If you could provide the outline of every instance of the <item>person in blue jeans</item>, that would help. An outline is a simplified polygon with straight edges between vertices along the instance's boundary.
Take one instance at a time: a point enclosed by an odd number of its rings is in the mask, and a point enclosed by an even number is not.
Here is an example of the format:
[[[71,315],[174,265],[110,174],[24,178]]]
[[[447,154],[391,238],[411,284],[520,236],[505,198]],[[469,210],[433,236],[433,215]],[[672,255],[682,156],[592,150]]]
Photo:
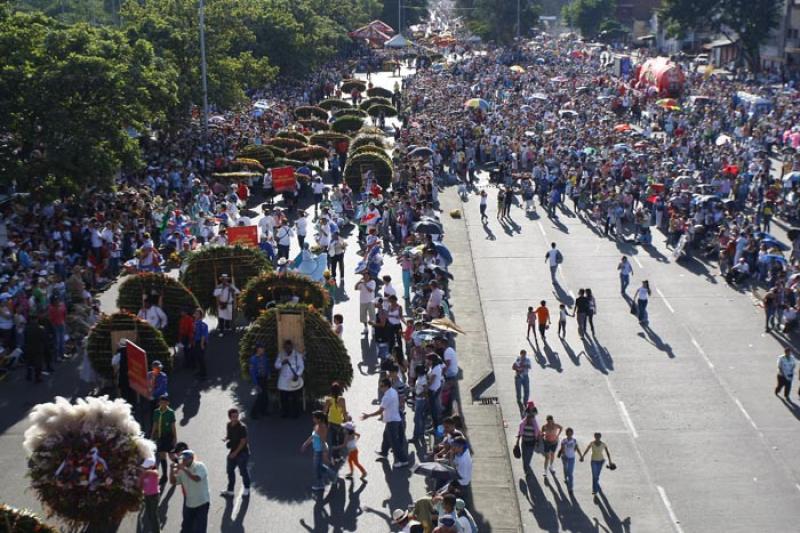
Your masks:
[[[574,471],[576,455],[580,453],[578,442],[574,437],[574,431],[570,426],[566,430],[566,437],[561,442],[561,446],[559,452],[559,456],[562,460],[564,473],[564,480],[568,490],[571,494],[574,486]]]
[[[314,482],[312,486],[312,491],[324,491],[326,481],[333,481],[337,476],[336,471],[328,466],[329,460],[329,451],[327,443],[328,437],[328,428],[327,415],[321,411],[315,411],[312,415],[314,426],[311,434],[306,440],[301,447],[301,452],[304,452],[311,444],[313,453],[313,460]]]
[[[519,426],[515,446],[520,446],[524,472],[527,475],[532,473],[531,463],[538,440],[541,436],[541,432],[536,417],[538,411],[531,401],[529,402]]]
[[[648,322],[647,306],[651,292],[648,281],[644,280],[641,287],[638,288],[634,296],[634,301],[636,302],[637,310],[637,317],[640,323],[646,326]]]
[[[620,283],[620,291],[624,294],[630,282],[630,276],[634,273],[631,265],[626,256],[622,256],[620,263],[618,265],[617,270],[619,271]]]
[[[248,469],[248,465],[250,452],[249,448],[247,427],[239,420],[239,411],[235,408],[231,408],[228,412],[229,421],[226,427],[226,437],[225,439],[227,447],[230,451],[227,457],[226,469],[228,481],[227,489],[220,494],[223,496],[234,496],[235,477],[236,469],[238,468],[244,487],[242,496],[247,498],[250,494],[250,479]]]
[[[393,388],[389,378],[382,378],[379,387],[381,398],[380,407],[372,413],[362,413],[361,419],[363,420],[380,415],[385,424],[382,443],[379,454],[382,459],[386,458],[391,447],[395,460],[394,467],[399,468],[408,466],[407,442],[405,437],[399,403],[399,398],[397,390]]]
[[[414,419],[413,440],[420,442],[424,439],[426,425],[428,413],[428,403],[426,395],[427,391],[427,379],[426,374],[427,370],[424,365],[416,365],[415,370],[416,379],[414,387],[414,396],[415,400],[414,407]]]
[[[517,403],[521,410],[528,402],[530,394],[530,385],[529,372],[531,368],[531,361],[527,356],[526,350],[520,350],[520,353],[512,365],[512,369],[515,373],[514,380]]]
[[[581,455],[580,460],[582,463],[586,455],[591,451],[592,488],[592,494],[595,495],[601,491],[599,480],[605,461],[605,457],[607,456],[610,468],[615,468],[611,459],[609,448],[601,439],[601,433],[595,433],[593,441],[589,444]]]

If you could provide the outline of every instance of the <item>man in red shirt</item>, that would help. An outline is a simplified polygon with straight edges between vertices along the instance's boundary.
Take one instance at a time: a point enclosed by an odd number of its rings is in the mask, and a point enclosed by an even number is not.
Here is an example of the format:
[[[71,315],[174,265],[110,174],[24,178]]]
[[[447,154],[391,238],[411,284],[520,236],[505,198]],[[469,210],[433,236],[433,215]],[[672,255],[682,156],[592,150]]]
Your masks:
[[[195,364],[191,347],[194,335],[194,320],[190,310],[182,309],[179,321],[178,332],[179,341],[182,348],[184,359],[184,366],[187,368],[193,368]]]

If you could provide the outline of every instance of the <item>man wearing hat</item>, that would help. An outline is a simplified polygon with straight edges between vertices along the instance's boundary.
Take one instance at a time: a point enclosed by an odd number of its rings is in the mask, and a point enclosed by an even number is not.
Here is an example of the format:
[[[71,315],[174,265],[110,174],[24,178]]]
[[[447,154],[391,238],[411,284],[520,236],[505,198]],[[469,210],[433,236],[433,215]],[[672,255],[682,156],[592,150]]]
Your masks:
[[[219,323],[217,329],[219,337],[223,335],[224,331],[232,329],[233,312],[233,308],[235,304],[235,297],[240,292],[238,288],[233,285],[227,273],[220,276],[220,282],[214,291],[215,300],[216,298]]]
[[[396,509],[392,512],[392,525],[403,529],[398,530],[407,533],[413,533],[418,532],[422,533],[424,530],[423,526],[420,524],[408,510]]]
[[[168,393],[168,376],[163,370],[163,366],[161,362],[156,360],[151,363],[151,370],[147,374],[148,392],[149,390],[151,401],[151,410],[155,410],[159,405],[158,403],[161,396]]]
[[[195,453],[191,450],[187,449],[180,454],[180,461],[172,465],[170,472],[170,483],[182,485],[184,496],[183,514],[181,528],[181,533],[203,533],[207,532],[208,515],[210,504],[210,496],[208,482],[208,472],[206,466],[201,462],[195,460]]]
[[[164,393],[158,399],[159,406],[153,412],[152,417],[151,440],[156,443],[156,449],[162,472],[161,482],[165,484],[168,472],[167,465],[167,454],[175,445],[177,441],[176,422],[176,416],[174,410],[169,407],[169,398],[168,394]]]

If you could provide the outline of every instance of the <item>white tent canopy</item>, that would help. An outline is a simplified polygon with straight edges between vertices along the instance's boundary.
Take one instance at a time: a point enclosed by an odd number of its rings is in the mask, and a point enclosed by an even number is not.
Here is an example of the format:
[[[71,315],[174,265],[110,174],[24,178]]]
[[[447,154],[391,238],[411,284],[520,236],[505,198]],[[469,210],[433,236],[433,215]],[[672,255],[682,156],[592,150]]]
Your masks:
[[[412,43],[401,34],[397,34],[383,45],[387,48],[404,48],[410,46]]]

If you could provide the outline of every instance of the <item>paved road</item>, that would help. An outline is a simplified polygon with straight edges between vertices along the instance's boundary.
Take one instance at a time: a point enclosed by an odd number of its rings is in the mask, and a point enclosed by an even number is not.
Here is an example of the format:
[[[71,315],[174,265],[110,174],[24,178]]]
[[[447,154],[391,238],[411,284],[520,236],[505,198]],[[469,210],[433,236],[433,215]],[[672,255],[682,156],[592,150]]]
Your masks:
[[[776,357],[782,352],[779,341],[763,332],[762,314],[749,294],[737,292],[718,278],[716,266],[693,260],[687,267],[673,263],[658,234],[654,247],[642,248],[602,238],[575,216],[563,213],[557,221],[525,215],[521,209],[512,208],[512,222],[502,225],[495,219],[495,189],[489,186],[489,223],[481,225],[476,196],[471,195],[464,209],[503,413],[509,422],[507,434],[510,443],[515,435],[516,407],[510,365],[522,347],[536,354],[531,391],[542,415],[552,414],[561,425],[574,427],[579,441],[585,447],[594,431],[601,431],[619,468],[602,474],[604,496],[595,504],[590,493],[591,479],[588,464],[578,464],[576,499],[568,498],[562,480],[543,482],[541,456],[536,457],[535,478],[526,484],[519,461],[513,464],[526,531],[794,531],[800,518],[800,469],[794,459],[793,446],[800,435],[800,406],[786,404],[773,395]],[[552,311],[559,301],[571,303],[579,288],[590,287],[598,300],[597,337],[581,343],[574,320],[569,322],[566,340],[560,343],[552,329],[547,344],[538,348],[525,338],[525,312],[544,298]],[[631,255],[634,274],[629,292],[648,278],[654,291],[649,308],[650,328],[642,330],[620,293],[616,266],[622,254]],[[566,258],[558,274],[559,286],[552,287],[543,255],[554,240]]]
[[[251,471],[254,489],[249,501],[240,499],[241,485],[237,479],[237,498],[225,500],[217,494],[226,487],[225,458],[227,451],[222,441],[229,406],[248,408],[252,400],[250,385],[240,377],[236,339],[232,337],[221,339],[213,337],[208,351],[210,380],[201,385],[179,371],[171,376],[170,393],[177,412],[179,439],[188,442],[208,468],[212,495],[209,531],[237,532],[250,531],[372,531],[388,531],[392,509],[405,507],[425,493],[423,477],[412,475],[408,469],[392,470],[385,463],[375,462],[375,452],[380,446],[383,424],[375,419],[356,423],[361,436],[361,460],[368,471],[368,483],[340,481],[336,488],[327,490],[322,500],[311,492],[312,474],[310,451],[302,456],[298,449],[311,430],[310,417],[292,421],[272,417],[254,422],[245,420],[251,433],[252,450]],[[19,371],[2,384],[3,393],[0,399],[0,464],[5,482],[0,489],[0,501],[40,511],[41,507],[27,487],[22,435],[27,427],[26,416],[31,407],[57,396],[78,397],[77,362],[70,362],[58,367],[56,374],[39,387],[30,388]],[[346,261],[347,276],[339,291],[335,310],[345,316],[345,342],[355,369],[353,385],[346,395],[349,410],[356,416],[365,411],[374,411],[377,386],[375,346],[361,335],[354,268],[359,258],[355,253],[358,248],[355,236],[350,236]],[[170,491],[163,497],[161,507],[166,531],[178,531],[182,504],[180,491]],[[395,261],[388,256],[382,273],[391,275],[401,287],[401,272]],[[101,296],[103,310],[113,310],[117,292],[116,285]],[[395,78],[383,74],[373,76],[373,83],[392,88]],[[130,517],[119,531],[126,532],[136,531],[135,517]],[[292,245],[292,255],[299,250],[296,241]]]

